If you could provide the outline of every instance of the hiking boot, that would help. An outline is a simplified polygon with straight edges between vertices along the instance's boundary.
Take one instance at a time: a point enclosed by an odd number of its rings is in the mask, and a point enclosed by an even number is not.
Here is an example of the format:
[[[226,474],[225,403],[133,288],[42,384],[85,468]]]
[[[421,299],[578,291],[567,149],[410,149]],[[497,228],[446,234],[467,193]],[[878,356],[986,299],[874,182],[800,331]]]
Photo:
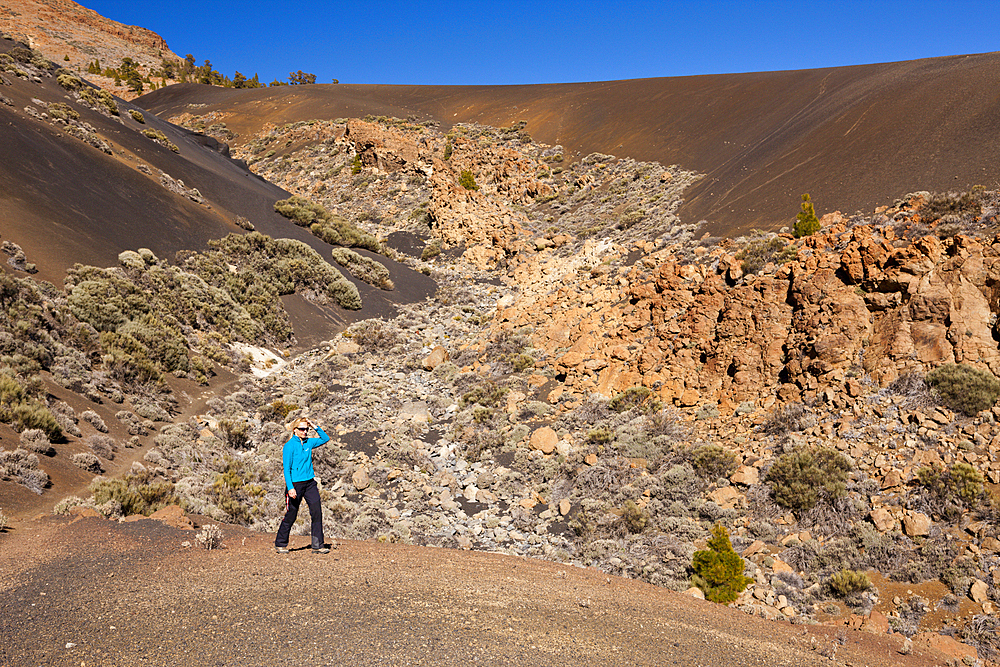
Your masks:
[[[330,548],[325,546],[318,548],[314,548],[312,551],[317,554],[327,554],[330,552]]]
[[[289,551],[288,547],[282,547],[278,546],[280,547],[275,547],[276,553],[281,554],[287,554],[290,552]]]

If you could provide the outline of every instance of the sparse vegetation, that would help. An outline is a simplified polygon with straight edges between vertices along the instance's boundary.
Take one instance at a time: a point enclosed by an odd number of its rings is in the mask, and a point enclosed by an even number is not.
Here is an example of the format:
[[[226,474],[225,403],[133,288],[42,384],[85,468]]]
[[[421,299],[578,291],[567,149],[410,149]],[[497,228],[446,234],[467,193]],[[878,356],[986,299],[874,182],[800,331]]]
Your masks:
[[[736,254],[735,258],[741,261],[741,268],[744,274],[756,274],[767,264],[772,262],[779,265],[794,260],[797,255],[797,250],[794,245],[787,244],[780,238],[776,236],[767,239],[756,239],[751,241]]]
[[[926,375],[926,381],[937,393],[948,407],[969,416],[973,416],[982,411],[991,408],[1000,396],[1000,381],[991,372],[965,364],[943,364]]]
[[[299,196],[294,196],[275,203],[275,211],[303,227],[308,227],[315,236],[330,244],[348,247],[360,247],[376,252],[381,252],[382,248],[374,236],[360,230],[343,218],[332,213],[323,207]]]
[[[175,153],[179,153],[179,147],[168,139],[162,131],[152,129],[142,130],[142,134],[156,143],[167,148]]]
[[[355,277],[381,289],[388,290],[394,289],[394,285],[389,276],[389,271],[383,264],[373,259],[366,257],[346,248],[334,248],[332,252],[333,259],[339,264],[345,268]]]
[[[214,524],[205,524],[195,538],[197,543],[207,550],[211,550],[221,547],[223,538],[223,534],[220,528]]]
[[[852,467],[846,457],[834,450],[819,447],[813,448],[800,447],[778,458],[768,471],[765,478],[771,488],[774,500],[780,505],[799,512],[813,508],[821,498],[834,499],[846,494],[846,482]]]
[[[826,583],[829,590],[837,597],[846,598],[869,589],[873,586],[867,574],[844,568],[830,577]]]

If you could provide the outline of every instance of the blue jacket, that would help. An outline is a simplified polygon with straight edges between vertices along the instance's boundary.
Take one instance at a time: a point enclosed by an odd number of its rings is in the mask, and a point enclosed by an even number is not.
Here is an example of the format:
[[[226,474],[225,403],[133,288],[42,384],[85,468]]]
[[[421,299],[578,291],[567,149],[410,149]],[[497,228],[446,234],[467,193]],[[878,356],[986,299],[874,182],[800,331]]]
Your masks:
[[[283,445],[283,465],[286,490],[293,489],[293,482],[306,481],[315,477],[312,460],[312,449],[326,444],[331,438],[320,428],[315,427],[318,437],[309,438],[304,441],[295,434]]]

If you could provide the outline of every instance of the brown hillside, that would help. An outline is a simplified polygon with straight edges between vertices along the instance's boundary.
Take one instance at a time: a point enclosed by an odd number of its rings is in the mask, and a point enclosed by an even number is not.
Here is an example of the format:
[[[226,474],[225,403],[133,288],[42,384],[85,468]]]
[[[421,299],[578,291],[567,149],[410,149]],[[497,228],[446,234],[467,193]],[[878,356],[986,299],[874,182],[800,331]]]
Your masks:
[[[97,58],[102,64],[117,67],[123,58],[127,56],[145,65],[157,65],[165,58],[177,60],[178,56],[170,51],[166,42],[161,36],[145,28],[127,25],[104,17],[96,12],[70,0],[1,0],[0,5],[0,30],[28,44],[66,68],[85,73],[87,65]]]
[[[732,233],[756,227],[775,228],[789,224],[798,208],[799,195],[810,191],[819,212],[866,210],[911,191],[956,189],[996,183],[999,171],[991,157],[1000,149],[1000,104],[993,93],[1000,75],[1000,53],[829,69],[553,85],[436,87],[432,86],[319,85],[240,91],[193,85],[173,86],[143,96],[137,103],[167,118],[185,112],[192,103],[207,104],[198,113],[220,112],[230,128],[246,139],[263,126],[317,118],[359,117],[367,114],[438,119],[441,123],[472,122],[504,127],[522,119],[535,140],[564,146],[571,156],[598,152],[681,165],[707,175],[689,193],[680,214],[687,223],[708,219],[716,233]]]
[[[56,82],[56,74],[46,74],[34,82],[5,73],[0,92],[10,103],[0,104],[0,127],[5,128],[0,148],[0,236],[19,245],[38,271],[37,277],[60,285],[66,270],[78,263],[112,267],[121,251],[145,247],[168,259],[181,249],[202,249],[207,242],[241,230],[234,221],[238,215],[250,220],[262,234],[302,240],[327,257],[331,247],[274,212],[273,203],[289,194],[249,172],[243,163],[228,158],[228,150],[213,139],[186,131],[146,114],[139,123],[129,112],[131,104],[118,100],[119,115],[102,114],[75,99]],[[432,281],[410,270],[392,295],[363,284],[358,285],[366,299],[365,313],[376,314],[391,308],[391,302],[425,297]],[[90,130],[61,123],[45,113],[46,105],[68,103]],[[166,187],[163,174],[199,192],[200,202]],[[155,142],[142,132],[158,132],[177,148],[176,152]],[[103,142],[110,154],[73,135],[73,131]],[[0,54],[16,46],[12,40],[0,39]]]

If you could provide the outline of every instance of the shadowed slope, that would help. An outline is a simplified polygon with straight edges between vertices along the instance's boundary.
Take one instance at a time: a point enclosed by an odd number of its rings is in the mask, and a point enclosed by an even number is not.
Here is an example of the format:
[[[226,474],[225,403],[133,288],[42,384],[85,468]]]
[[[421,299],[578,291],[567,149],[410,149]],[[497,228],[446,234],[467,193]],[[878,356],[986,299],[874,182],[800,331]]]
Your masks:
[[[1000,148],[1000,102],[993,92],[1000,81],[1000,53],[828,69],[588,83],[493,87],[483,86],[436,87],[430,86],[335,85],[296,86],[244,91],[193,85],[171,86],[146,95],[136,102],[166,118],[189,110],[195,113],[222,112],[228,127],[246,138],[266,124],[370,114],[437,119],[445,124],[468,121],[504,127],[523,119],[535,140],[564,146],[574,157],[599,152],[677,165],[707,174],[691,191],[680,213],[685,221],[709,220],[715,232],[732,233],[755,227],[775,228],[792,222],[802,192],[812,193],[818,212],[866,210],[913,190],[944,190],[996,183],[1000,172],[992,158]]]
[[[245,217],[264,235],[302,240],[330,262],[330,246],[273,211],[274,202],[290,194],[250,173],[242,162],[230,160],[226,147],[212,139],[183,130],[146,113],[141,124],[128,113],[131,105],[119,99],[120,118],[108,117],[75,100],[50,77],[33,82],[7,75],[8,82],[0,90],[13,104],[0,104],[0,127],[4,128],[0,149],[0,236],[21,246],[30,261],[38,266],[38,277],[60,285],[66,270],[76,263],[113,266],[122,250],[144,247],[169,260],[181,249],[202,250],[208,241],[242,231],[234,222],[237,216]],[[350,322],[359,315],[374,316],[392,310],[392,304],[425,297],[434,288],[431,280],[415,272],[394,267],[390,270],[399,273],[396,292],[387,293],[355,280],[366,304],[362,313],[349,315]],[[113,150],[110,155],[69,134],[64,126],[32,115],[44,112],[43,104],[67,103]],[[197,189],[204,202],[198,203],[161,185],[162,174],[183,182],[185,187]],[[176,153],[142,134],[156,130],[177,147]],[[0,53],[12,48],[13,42],[0,39]]]

